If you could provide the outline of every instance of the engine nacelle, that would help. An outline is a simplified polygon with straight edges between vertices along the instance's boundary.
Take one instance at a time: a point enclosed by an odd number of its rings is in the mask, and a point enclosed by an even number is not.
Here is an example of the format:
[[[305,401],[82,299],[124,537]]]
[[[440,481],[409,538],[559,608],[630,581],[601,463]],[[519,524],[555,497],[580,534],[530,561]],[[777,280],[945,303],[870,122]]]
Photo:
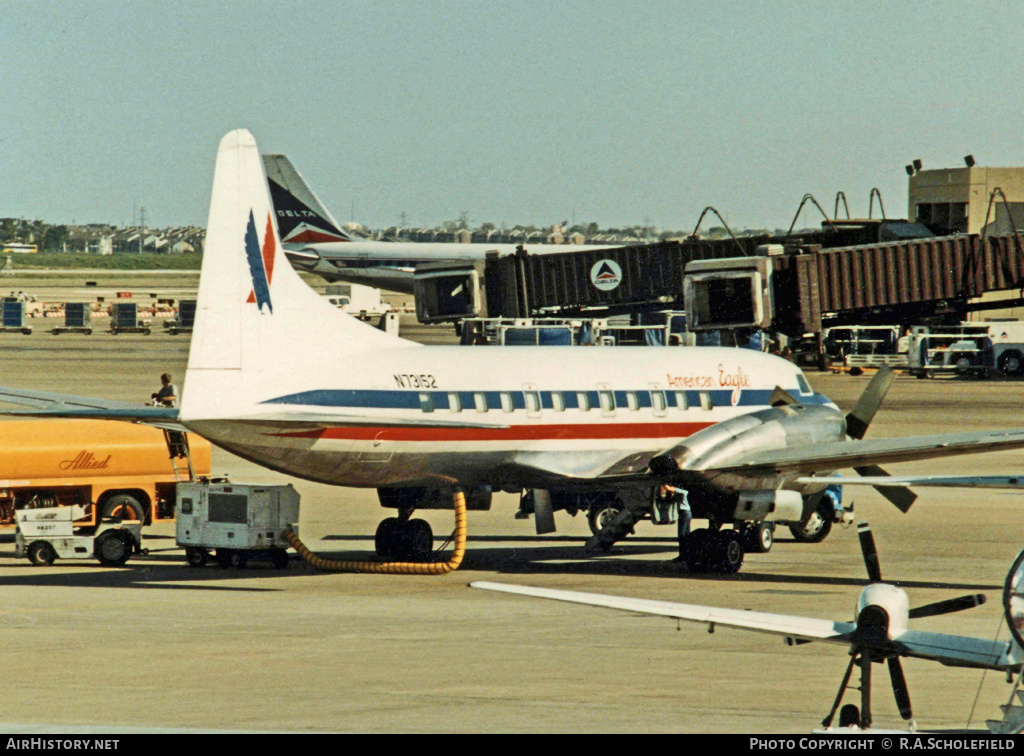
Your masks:
[[[740,492],[734,515],[734,520],[769,521],[788,523],[798,522],[803,518],[804,500],[800,493],[795,491],[781,490]]]
[[[860,633],[873,636],[876,641],[890,640],[907,630],[909,615],[909,600],[906,592],[896,586],[884,583],[875,583],[866,587],[861,593],[857,602],[855,619]]]
[[[846,440],[846,418],[835,408],[821,405],[815,406],[791,405],[763,410],[725,420],[691,435],[682,443],[650,460],[649,469],[657,475],[668,475],[682,471],[700,472],[731,465],[754,453],[802,447],[811,448],[816,445]],[[736,490],[749,489],[750,484],[726,478],[716,482],[719,486]],[[778,486],[765,483],[762,487],[769,489]]]

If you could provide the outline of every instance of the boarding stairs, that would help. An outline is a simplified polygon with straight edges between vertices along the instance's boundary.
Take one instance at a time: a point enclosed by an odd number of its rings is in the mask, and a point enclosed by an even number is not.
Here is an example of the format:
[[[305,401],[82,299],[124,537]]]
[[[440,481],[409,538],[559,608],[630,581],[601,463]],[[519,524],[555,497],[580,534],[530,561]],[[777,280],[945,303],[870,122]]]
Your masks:
[[[1024,671],[1023,667],[1016,677],[1008,702],[1000,706],[1003,716],[1002,720],[986,720],[986,725],[992,734],[1018,734],[1024,732],[1024,691],[1020,688]]]

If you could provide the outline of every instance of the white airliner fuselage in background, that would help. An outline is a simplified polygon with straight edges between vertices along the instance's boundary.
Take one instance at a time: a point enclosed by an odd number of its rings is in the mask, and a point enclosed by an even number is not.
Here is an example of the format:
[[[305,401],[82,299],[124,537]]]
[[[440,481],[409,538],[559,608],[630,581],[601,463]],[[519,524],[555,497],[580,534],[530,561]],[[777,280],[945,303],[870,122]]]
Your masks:
[[[338,485],[378,488],[382,504],[399,508],[403,527],[412,511],[454,487],[547,493],[548,511],[593,497],[648,500],[657,484],[667,481],[688,489],[694,515],[716,523],[801,522],[814,512],[827,485],[836,483],[813,476],[851,466],[876,479],[886,474],[877,464],[1024,446],[1024,430],[868,440],[862,438],[885,390],[871,387],[847,418],[824,396],[813,391],[798,366],[773,355],[731,348],[436,347],[420,345],[378,330],[339,311],[305,284],[284,257],[262,163],[253,136],[241,129],[224,136],[218,154],[192,340],[180,411],[1,388],[0,398],[36,407],[31,414],[115,418],[181,426],[240,456],[297,477]],[[890,492],[912,479],[887,478],[875,487],[905,509],[910,502]]]
[[[413,276],[417,266],[425,262],[482,260],[487,253],[512,254],[521,248],[531,253],[577,252],[586,250],[609,249],[620,245],[454,243],[378,241],[360,239],[344,232],[285,155],[264,155],[263,160],[278,228],[287,258],[297,269],[317,274],[330,281],[339,280],[407,293],[413,293]]]

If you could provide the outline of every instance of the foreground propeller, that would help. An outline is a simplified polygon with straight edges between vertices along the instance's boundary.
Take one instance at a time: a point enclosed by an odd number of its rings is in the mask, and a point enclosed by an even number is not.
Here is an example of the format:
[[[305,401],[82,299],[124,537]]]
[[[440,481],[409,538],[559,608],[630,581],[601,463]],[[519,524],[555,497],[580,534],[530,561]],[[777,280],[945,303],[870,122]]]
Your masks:
[[[862,439],[888,391],[895,379],[895,372],[887,366],[882,365],[878,370],[858,400],[854,408],[846,417],[847,435],[856,440]],[[916,494],[906,488],[891,486],[873,486],[879,493],[905,514],[917,498]],[[866,465],[854,468],[859,475],[867,477],[885,477],[889,475],[884,469],[876,465]]]
[[[901,717],[909,721],[913,715],[909,692],[899,655],[886,635],[877,633],[880,627],[887,627],[889,619],[883,608],[873,605],[869,605],[862,609],[857,619],[857,629],[854,633],[850,651],[851,659],[845,673],[837,696],[831,710],[822,723],[825,728],[830,727],[851,677],[854,665],[860,666],[861,675],[861,696],[860,727],[865,728],[871,725],[870,697],[871,693],[871,664],[885,659],[895,700]],[[927,604],[908,611],[908,619],[942,615],[975,607],[985,603],[985,595],[973,594]],[[863,522],[858,525],[858,538],[869,579],[873,584],[882,582],[880,563],[873,535],[868,523]],[[880,617],[884,617],[884,625],[879,623]]]

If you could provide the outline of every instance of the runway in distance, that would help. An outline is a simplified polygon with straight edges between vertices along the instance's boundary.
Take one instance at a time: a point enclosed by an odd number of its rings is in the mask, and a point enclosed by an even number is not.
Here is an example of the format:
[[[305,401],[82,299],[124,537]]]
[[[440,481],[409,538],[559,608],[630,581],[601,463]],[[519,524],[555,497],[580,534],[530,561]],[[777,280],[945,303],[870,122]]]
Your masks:
[[[490,506],[490,490],[532,491],[536,522],[553,524],[553,512],[612,498],[630,513],[647,507],[658,484],[671,483],[687,490],[695,518],[707,518],[712,525],[687,537],[701,546],[701,568],[733,572],[742,565],[744,533],[772,521],[803,526],[819,511],[827,481],[814,477],[850,466],[871,477],[885,477],[880,464],[1024,447],[1024,429],[871,440],[863,438],[892,378],[879,373],[849,415],[812,388],[799,368],[778,356],[737,348],[629,348],[424,346],[380,331],[336,309],[305,284],[285,259],[260,155],[251,133],[239,129],[223,137],[217,158],[195,322],[180,410],[135,407],[122,403],[13,388],[0,388],[0,400],[32,406],[27,414],[114,418],[187,428],[228,451],[282,473],[333,485],[377,488],[382,505],[400,511],[377,539],[378,553],[395,553],[394,543],[408,541],[409,529],[430,528],[423,519],[409,519],[416,508],[437,508],[456,485],[482,508]],[[905,511],[914,498],[906,489],[875,484],[879,491]],[[598,535],[609,544],[629,530],[629,521],[611,521]]]
[[[413,293],[413,275],[417,266],[426,262],[469,260],[482,260],[487,253],[514,254],[519,244],[376,241],[357,238],[343,230],[285,155],[264,155],[263,159],[279,233],[288,259],[299,270],[319,275],[329,281],[345,281],[406,293]],[[530,244],[521,246],[529,252],[544,254],[613,248],[617,245]]]
[[[972,594],[911,608],[907,593],[896,585],[883,582],[875,541],[868,524],[857,525],[860,544],[870,583],[858,596],[853,622],[845,622],[743,610],[479,581],[469,584],[475,588],[600,607],[707,624],[710,633],[718,626],[782,635],[790,646],[818,641],[845,645],[851,658],[832,706],[821,726],[831,728],[836,713],[840,710],[840,726],[867,729],[872,725],[871,698],[872,665],[885,661],[901,718],[912,722],[913,716],[909,692],[900,658],[912,657],[935,661],[947,666],[980,668],[1002,671],[1018,671],[1024,656],[1015,631],[1010,642],[914,630],[909,629],[909,620],[952,613],[981,605],[987,598],[981,594]],[[860,668],[860,708],[851,703],[839,709],[855,665]],[[1007,592],[1020,589],[1019,556],[1007,577]],[[1003,598],[1011,627],[1019,627],[1019,599],[1014,604]]]

